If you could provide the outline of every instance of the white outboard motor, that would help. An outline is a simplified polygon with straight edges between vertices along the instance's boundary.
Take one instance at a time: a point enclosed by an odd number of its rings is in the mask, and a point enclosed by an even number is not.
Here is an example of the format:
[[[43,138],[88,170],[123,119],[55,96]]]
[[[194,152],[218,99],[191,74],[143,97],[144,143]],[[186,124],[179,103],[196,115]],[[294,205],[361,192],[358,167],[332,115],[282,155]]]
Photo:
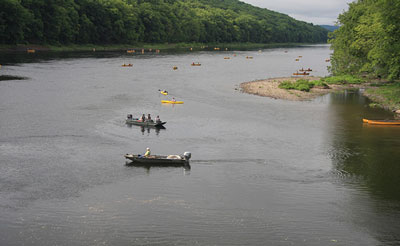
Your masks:
[[[189,152],[184,152],[184,157],[187,161],[188,160],[191,158],[191,153]]]

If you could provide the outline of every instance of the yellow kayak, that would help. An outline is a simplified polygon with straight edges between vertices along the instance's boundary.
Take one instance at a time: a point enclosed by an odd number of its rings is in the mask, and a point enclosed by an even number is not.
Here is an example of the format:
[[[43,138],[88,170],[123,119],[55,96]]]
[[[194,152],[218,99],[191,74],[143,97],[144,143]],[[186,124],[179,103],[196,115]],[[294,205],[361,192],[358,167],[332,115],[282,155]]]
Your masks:
[[[168,92],[164,91],[160,91],[160,93],[164,95],[168,95]]]
[[[185,102],[181,101],[173,101],[165,100],[161,100],[161,103],[178,104],[182,104]]]

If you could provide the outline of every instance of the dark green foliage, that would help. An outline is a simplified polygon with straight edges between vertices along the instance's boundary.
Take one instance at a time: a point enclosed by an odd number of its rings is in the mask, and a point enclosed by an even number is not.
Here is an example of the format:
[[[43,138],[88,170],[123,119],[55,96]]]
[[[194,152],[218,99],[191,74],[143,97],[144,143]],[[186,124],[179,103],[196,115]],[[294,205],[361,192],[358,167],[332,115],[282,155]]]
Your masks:
[[[315,81],[311,81],[303,79],[299,79],[294,82],[286,81],[281,82],[278,87],[284,89],[291,89],[298,90],[302,91],[309,92],[311,88],[315,87],[313,86],[325,85],[327,85],[322,82]]]
[[[330,42],[334,51],[331,61],[332,66],[331,70],[334,75],[339,74],[353,74],[358,75],[367,73],[376,77],[392,79],[398,79],[400,76],[400,1],[396,0],[358,0],[349,4],[349,10],[338,17],[340,28],[332,33]]]
[[[322,27],[326,29],[331,32],[332,32],[338,29],[339,27],[340,26],[326,25],[319,25]]]
[[[91,0],[1,0],[0,5],[0,44],[12,44],[25,43],[48,44],[132,44],[141,42],[152,43],[175,43],[179,42],[218,43],[244,42],[261,43],[287,43],[306,42],[310,43],[325,42],[327,38],[327,31],[321,27],[295,20],[289,16],[265,9],[255,7],[236,0]]]
[[[322,78],[321,81],[326,83],[327,84],[360,84],[365,82],[364,80],[354,76],[348,75],[339,75],[337,76],[333,76]]]

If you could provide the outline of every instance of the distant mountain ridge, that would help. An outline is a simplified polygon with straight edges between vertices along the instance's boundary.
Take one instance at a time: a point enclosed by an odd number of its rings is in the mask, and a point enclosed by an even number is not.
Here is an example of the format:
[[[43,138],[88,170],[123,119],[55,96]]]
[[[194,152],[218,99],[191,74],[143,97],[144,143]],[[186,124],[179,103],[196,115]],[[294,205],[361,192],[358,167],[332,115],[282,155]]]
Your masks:
[[[145,43],[171,43],[188,42],[210,43],[219,42],[223,43],[240,42],[265,43],[314,43],[327,42],[327,30],[319,26],[296,20],[287,15],[254,6],[235,0],[91,0],[74,0],[52,1],[43,0],[27,1],[3,0],[0,5],[0,43],[5,44],[31,43],[40,44],[120,44]]]
[[[322,27],[331,32],[332,32],[338,29],[339,27],[340,26],[328,25],[319,25]]]

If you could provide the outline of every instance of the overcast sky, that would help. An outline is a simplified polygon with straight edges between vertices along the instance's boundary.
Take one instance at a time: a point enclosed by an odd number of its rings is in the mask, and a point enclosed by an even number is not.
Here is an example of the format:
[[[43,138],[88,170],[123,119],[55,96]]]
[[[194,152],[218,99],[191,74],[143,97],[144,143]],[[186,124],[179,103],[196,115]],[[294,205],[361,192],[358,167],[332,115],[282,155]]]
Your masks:
[[[245,2],[258,7],[265,8],[278,12],[286,14],[296,19],[312,23],[316,25],[334,25],[335,21],[336,21],[339,14],[348,9],[348,3],[355,1],[353,0],[239,0]]]

